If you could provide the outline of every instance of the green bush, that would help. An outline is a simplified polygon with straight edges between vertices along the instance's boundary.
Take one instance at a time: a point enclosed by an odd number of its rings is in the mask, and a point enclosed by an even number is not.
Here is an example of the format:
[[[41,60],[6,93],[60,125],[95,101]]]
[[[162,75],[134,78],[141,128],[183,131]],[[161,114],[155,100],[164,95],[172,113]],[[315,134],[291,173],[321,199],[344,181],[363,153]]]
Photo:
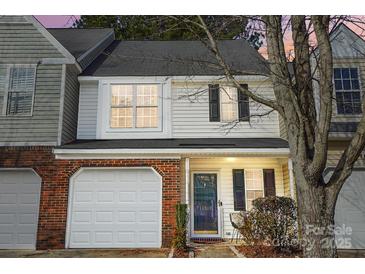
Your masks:
[[[175,237],[173,243],[173,245],[176,249],[181,250],[186,250],[187,246],[187,240],[186,236],[187,232],[187,226],[188,218],[187,205],[185,204],[177,204],[176,207],[176,228]]]
[[[243,225],[240,229],[241,234],[246,244],[251,245],[271,245],[281,250],[288,249],[293,249],[297,248],[297,212],[294,200],[287,197],[266,197],[262,198],[259,198],[253,201],[253,206],[252,210],[248,211],[244,220]]]

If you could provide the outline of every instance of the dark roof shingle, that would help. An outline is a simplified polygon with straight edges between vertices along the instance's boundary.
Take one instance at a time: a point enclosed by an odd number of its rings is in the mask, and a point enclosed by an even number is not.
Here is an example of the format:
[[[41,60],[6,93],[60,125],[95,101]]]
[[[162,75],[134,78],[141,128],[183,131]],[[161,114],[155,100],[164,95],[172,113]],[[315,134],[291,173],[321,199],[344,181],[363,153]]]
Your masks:
[[[157,148],[162,149],[181,148],[179,149],[200,148],[217,148],[215,149],[224,148],[288,148],[288,142],[280,138],[185,138],[181,139],[131,139],[109,140],[77,140],[71,143],[61,146],[62,149],[153,149]]]
[[[66,28],[49,28],[46,30],[59,41],[75,58],[79,58],[81,56],[90,49],[97,45],[100,42],[108,35],[114,32],[112,28],[92,28],[88,29]]]
[[[200,41],[114,41],[114,43],[109,47],[84,71],[82,75],[87,76],[183,76],[206,75],[224,75],[223,71],[217,64],[216,58],[210,50]],[[226,62],[237,75],[267,75],[269,71],[266,60],[253,48],[244,40],[223,40],[218,42],[218,46]]]

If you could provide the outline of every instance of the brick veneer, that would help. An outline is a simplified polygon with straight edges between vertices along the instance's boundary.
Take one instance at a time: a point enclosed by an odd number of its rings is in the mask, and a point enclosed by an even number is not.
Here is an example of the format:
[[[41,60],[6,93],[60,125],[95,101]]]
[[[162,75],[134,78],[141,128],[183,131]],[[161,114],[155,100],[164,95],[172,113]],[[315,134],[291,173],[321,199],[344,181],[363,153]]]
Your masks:
[[[162,243],[165,247],[170,245],[174,234],[175,224],[175,206],[180,200],[180,160],[176,159],[135,159],[69,160],[63,160],[55,159],[51,147],[4,147],[0,149],[0,168],[28,167],[34,169],[42,179],[42,184],[39,217],[37,241],[37,249],[61,249],[65,247],[65,241],[67,214],[68,199],[69,179],[74,173],[82,167],[131,167],[146,166],[153,167],[163,178],[162,197]]]

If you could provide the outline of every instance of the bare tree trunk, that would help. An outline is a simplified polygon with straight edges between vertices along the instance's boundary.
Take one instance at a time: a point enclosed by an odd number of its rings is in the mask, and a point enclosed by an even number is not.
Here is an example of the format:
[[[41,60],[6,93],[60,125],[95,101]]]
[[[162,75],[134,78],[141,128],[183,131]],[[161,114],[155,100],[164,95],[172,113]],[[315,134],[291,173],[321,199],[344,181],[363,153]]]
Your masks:
[[[322,182],[315,183],[307,181],[305,177],[299,172],[295,172],[297,189],[298,205],[298,219],[301,232],[301,242],[304,257],[315,257],[326,258],[337,257],[337,252],[335,244],[335,236],[333,232],[334,220],[334,212],[335,202],[328,193],[327,189]]]

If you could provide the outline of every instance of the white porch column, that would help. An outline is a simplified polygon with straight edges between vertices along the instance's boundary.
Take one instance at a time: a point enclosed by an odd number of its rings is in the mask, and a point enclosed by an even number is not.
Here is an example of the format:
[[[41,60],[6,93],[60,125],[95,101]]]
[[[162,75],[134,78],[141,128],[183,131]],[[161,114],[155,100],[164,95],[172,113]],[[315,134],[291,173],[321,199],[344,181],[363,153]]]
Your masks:
[[[288,161],[288,167],[289,177],[289,181],[290,195],[292,199],[295,199],[295,187],[294,183],[295,185],[294,179],[293,168],[292,159],[289,158]]]
[[[187,241],[189,244],[190,240],[190,230],[191,232],[190,224],[191,226],[190,217],[191,219],[190,212],[190,171],[190,160],[189,158],[185,158],[185,202],[187,205],[188,220],[187,227]]]

